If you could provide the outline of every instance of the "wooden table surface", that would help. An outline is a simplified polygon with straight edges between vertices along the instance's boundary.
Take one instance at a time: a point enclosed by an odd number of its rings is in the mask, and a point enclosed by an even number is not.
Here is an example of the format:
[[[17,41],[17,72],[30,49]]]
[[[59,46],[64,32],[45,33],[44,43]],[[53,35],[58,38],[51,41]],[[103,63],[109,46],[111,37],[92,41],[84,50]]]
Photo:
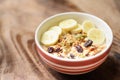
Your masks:
[[[0,0],[0,80],[120,80],[120,0]],[[112,48],[108,58],[107,59],[100,67],[93,71],[86,74],[80,75],[67,75],[59,73],[51,69],[45,64],[42,62],[38,54],[35,49],[34,34],[36,28],[39,24],[42,21],[46,18],[55,14],[63,12],[69,12],[67,11],[71,11],[84,12],[89,13],[99,17],[106,21],[110,26],[114,34],[114,38]]]

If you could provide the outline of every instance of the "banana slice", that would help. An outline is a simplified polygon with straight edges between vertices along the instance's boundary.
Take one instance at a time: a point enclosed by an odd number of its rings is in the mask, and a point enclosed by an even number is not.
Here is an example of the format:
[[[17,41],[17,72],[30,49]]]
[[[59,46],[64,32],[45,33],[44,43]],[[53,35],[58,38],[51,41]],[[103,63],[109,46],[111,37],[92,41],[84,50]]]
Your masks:
[[[93,24],[94,23],[88,20],[87,20],[85,21],[84,21],[82,25],[83,29],[83,31],[87,33],[90,29],[95,28],[95,25]]]
[[[69,31],[77,27],[77,22],[73,19],[67,19],[59,23],[59,25],[63,30],[68,31]]]
[[[52,30],[47,30],[49,31],[44,32],[41,38],[41,43],[42,43],[47,46],[53,45],[58,41],[59,37],[59,36],[56,32]]]
[[[53,30],[59,35],[63,34],[62,33],[62,29],[58,26],[53,26],[55,27],[52,27],[48,30]]]
[[[82,26],[79,24],[77,24],[77,28],[76,28],[70,31],[73,33],[77,33],[82,31]]]
[[[94,28],[92,29],[88,32],[88,39],[92,40],[94,45],[99,45],[103,44],[103,43],[105,40],[105,36],[103,32],[99,29]]]

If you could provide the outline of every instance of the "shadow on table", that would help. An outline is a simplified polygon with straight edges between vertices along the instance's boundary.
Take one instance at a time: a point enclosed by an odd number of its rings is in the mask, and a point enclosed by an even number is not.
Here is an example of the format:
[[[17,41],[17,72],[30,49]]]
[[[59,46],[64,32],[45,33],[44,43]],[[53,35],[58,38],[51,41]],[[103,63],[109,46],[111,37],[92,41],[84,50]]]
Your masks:
[[[117,53],[113,56],[115,57],[109,56],[105,62],[99,67],[95,70],[91,72],[85,74],[79,75],[70,75],[62,74],[52,70],[52,72],[51,73],[55,76],[57,80],[120,80],[120,54],[118,53]]]

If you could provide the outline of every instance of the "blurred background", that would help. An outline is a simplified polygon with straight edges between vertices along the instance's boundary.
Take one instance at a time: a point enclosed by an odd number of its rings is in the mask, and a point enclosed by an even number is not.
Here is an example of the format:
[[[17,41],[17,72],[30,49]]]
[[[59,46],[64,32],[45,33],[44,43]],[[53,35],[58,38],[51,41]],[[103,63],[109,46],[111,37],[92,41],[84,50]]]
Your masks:
[[[34,30],[39,23],[46,18],[53,15],[58,13],[71,11],[84,12],[92,14],[97,16],[103,19],[109,23],[111,25],[109,26],[114,26],[116,23],[117,25],[119,24],[118,20],[120,17],[120,1],[118,0],[94,0],[90,1],[86,0],[0,0],[0,14],[1,20],[3,23],[3,25],[7,25],[8,24],[10,26],[14,25],[14,27],[21,26],[21,28],[23,28],[27,29],[27,27],[31,30],[35,31]],[[111,19],[112,21],[112,22],[110,21]],[[12,24],[9,24],[10,23]]]
[[[82,80],[120,80],[120,0],[0,0],[0,80],[51,80]],[[48,17],[49,17],[58,13],[62,13],[63,12],[83,12],[95,15],[104,20],[109,24],[114,34],[114,36],[113,45],[109,56],[106,62],[97,69],[95,71],[82,75],[71,76],[58,73],[58,72],[52,70],[45,65],[41,60],[38,54],[36,53],[34,39],[34,34],[35,30],[40,23],[42,21]]]

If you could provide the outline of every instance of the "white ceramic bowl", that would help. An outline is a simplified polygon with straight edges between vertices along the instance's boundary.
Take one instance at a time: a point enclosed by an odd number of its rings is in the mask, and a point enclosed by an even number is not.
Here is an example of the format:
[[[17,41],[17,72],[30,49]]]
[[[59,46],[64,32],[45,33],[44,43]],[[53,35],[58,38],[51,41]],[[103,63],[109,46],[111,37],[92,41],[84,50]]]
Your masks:
[[[104,62],[107,57],[110,50],[113,39],[113,35],[111,30],[107,23],[105,22],[101,19],[93,15],[85,13],[75,12],[65,12],[67,13],[63,13],[57,14],[46,19],[42,22],[40,24],[36,30],[35,35],[35,42],[37,47],[36,48],[38,52],[39,53],[41,58],[48,66],[57,71],[62,73],[69,74],[81,74],[89,72],[95,69]],[[46,51],[42,48],[42,44],[40,42],[41,35],[50,27],[53,26],[58,25],[59,22],[66,19],[71,19],[69,18],[75,19],[78,23],[82,23],[85,20],[90,20],[95,23],[96,27],[97,27],[102,30],[103,30],[104,33],[106,38],[106,48],[99,53],[94,56],[89,57],[81,59],[67,59],[61,58],[54,56],[51,55]]]

